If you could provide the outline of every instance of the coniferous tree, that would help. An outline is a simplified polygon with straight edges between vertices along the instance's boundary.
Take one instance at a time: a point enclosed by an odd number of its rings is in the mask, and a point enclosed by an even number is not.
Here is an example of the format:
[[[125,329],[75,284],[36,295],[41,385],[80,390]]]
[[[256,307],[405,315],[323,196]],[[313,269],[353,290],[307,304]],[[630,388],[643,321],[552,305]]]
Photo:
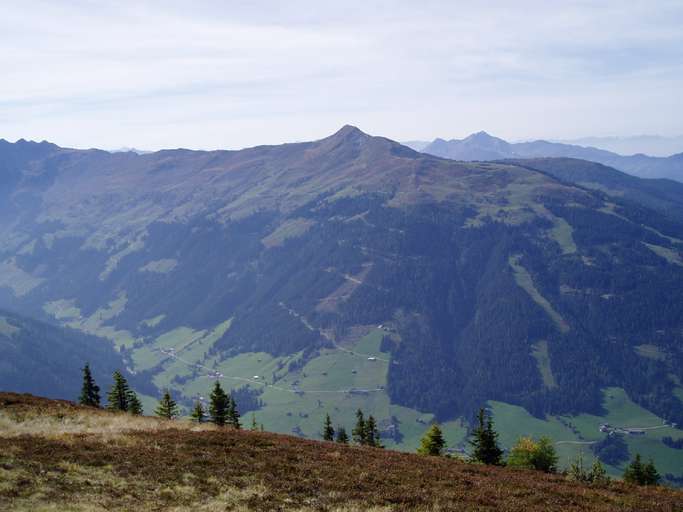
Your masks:
[[[643,479],[643,467],[640,454],[636,454],[634,459],[627,467],[623,475],[623,478],[625,482],[633,484],[640,485]]]
[[[335,434],[334,428],[332,426],[331,420],[329,414],[326,414],[323,430],[323,439],[326,441],[333,441]]]
[[[258,425],[256,420],[255,413],[252,413],[252,420],[251,427],[251,431],[257,431],[258,429]]]
[[[369,446],[377,447],[381,447],[380,437],[376,422],[373,416],[371,414],[365,422],[365,444]]]
[[[206,415],[204,407],[201,401],[197,400],[194,405],[191,415],[191,419],[198,423],[203,423],[206,419]]]
[[[128,401],[128,412],[133,415],[138,416],[143,415],[143,408],[138,396],[133,390],[129,390]]]
[[[532,459],[532,466],[537,470],[543,471],[547,473],[553,473],[557,471],[557,464],[559,460],[551,439],[545,436],[540,438],[536,446]]]
[[[212,392],[210,398],[209,414],[212,422],[219,426],[224,426],[228,418],[229,397],[223,390],[218,380],[216,381]]]
[[[650,459],[648,463],[643,467],[643,479],[644,485],[658,485],[661,479],[661,477],[656,468],[652,459]]]
[[[130,389],[126,380],[118,370],[114,372],[113,377],[114,381],[107,395],[107,399],[108,403],[107,408],[114,411],[127,412],[129,409]]]
[[[78,402],[82,405],[94,407],[100,407],[100,388],[96,384],[93,377],[88,363],[86,363],[83,369],[83,383],[80,397]]]
[[[356,424],[352,432],[353,441],[358,444],[362,445],[366,443],[366,426],[364,416],[362,410],[358,408],[356,415],[357,419]]]
[[[227,419],[229,424],[235,429],[239,430],[241,428],[240,419],[240,415],[238,411],[236,403],[232,395],[228,395],[228,400]]]
[[[499,434],[493,429],[493,422],[490,416],[487,417],[483,408],[481,408],[478,415],[478,426],[474,432],[474,438],[470,443],[473,447],[472,459],[478,462],[489,465],[502,465],[501,459],[503,452],[498,445],[497,439]]]
[[[578,457],[571,463],[567,473],[567,478],[571,480],[584,483],[588,483],[595,486],[604,487],[611,481],[599,459],[596,459],[593,464],[590,471],[587,471],[584,465],[583,454],[580,450]]]
[[[556,472],[558,459],[556,452],[551,440],[547,437],[543,437],[537,442],[529,437],[521,437],[510,451],[507,462],[508,466],[513,467],[534,469],[551,473]]]
[[[640,454],[636,454],[634,459],[626,469],[623,476],[624,480],[628,483],[639,485],[657,485],[661,478],[652,460],[645,464],[642,463]]]
[[[336,436],[336,442],[342,444],[348,444],[349,440],[348,436],[344,427],[343,426],[339,426],[337,427]]]
[[[576,459],[572,461],[569,468],[567,472],[567,478],[574,481],[581,482],[590,482],[590,474],[584,466],[583,453],[584,452],[580,451]]]
[[[600,486],[604,486],[609,483],[610,479],[603,465],[598,458],[593,463],[590,474],[590,480],[593,485]]]
[[[416,453],[423,455],[436,456],[442,456],[446,445],[441,429],[438,424],[434,423],[426,433],[421,440],[421,444]]]
[[[171,396],[170,391],[166,389],[163,395],[155,412],[157,416],[171,420],[176,418],[179,413],[177,404]]]

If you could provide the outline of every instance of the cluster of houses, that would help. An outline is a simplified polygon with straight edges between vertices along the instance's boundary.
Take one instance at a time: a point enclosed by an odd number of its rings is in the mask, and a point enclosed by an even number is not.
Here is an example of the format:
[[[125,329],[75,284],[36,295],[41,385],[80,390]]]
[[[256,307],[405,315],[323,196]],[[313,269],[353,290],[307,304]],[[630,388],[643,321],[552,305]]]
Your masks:
[[[658,429],[667,427],[676,428],[676,423],[669,424],[665,419],[661,426],[651,427],[635,428],[637,427],[617,427],[613,426],[608,423],[601,424],[599,428],[599,432],[607,433],[608,435],[617,434],[624,434],[628,435],[637,436],[645,435],[648,430]]]
[[[645,435],[646,431],[644,429],[634,428],[613,427],[608,423],[600,424],[599,431],[605,433],[609,435],[616,434],[639,435]]]

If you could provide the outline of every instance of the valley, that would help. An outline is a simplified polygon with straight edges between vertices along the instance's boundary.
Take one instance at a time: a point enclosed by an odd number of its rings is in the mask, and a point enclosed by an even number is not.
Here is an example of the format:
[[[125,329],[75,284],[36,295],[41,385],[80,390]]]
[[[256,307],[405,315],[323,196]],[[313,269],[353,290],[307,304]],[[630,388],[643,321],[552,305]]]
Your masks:
[[[676,0],[576,2],[454,2],[450,1],[132,2],[6,0],[0,20],[0,243],[0,512],[196,512],[683,512],[683,1]]]
[[[348,125],[329,137],[311,142],[212,152],[173,150],[142,154],[71,150],[44,143],[0,143],[0,156],[11,162],[1,193],[8,197],[1,220],[0,306],[78,331],[110,349],[134,382],[146,411],[152,412],[162,389],[169,388],[187,412],[194,401],[206,397],[215,378],[234,391],[246,422],[253,416],[268,430],[317,440],[325,413],[349,431],[357,408],[376,417],[386,447],[413,452],[431,422],[440,421],[452,453],[468,453],[467,431],[479,406],[489,407],[506,449],[521,435],[552,437],[564,468],[581,453],[588,464],[594,456],[591,446],[608,438],[601,425],[647,429],[644,434],[623,436],[629,453],[654,458],[662,474],[683,475],[681,451],[662,443],[664,436],[680,440],[683,421],[683,323],[683,223],[678,213],[683,202],[671,189],[595,164],[571,159],[538,159],[497,162],[457,162],[419,153]],[[79,360],[62,370],[60,378],[78,380]],[[625,461],[606,464],[610,475],[621,475]]]

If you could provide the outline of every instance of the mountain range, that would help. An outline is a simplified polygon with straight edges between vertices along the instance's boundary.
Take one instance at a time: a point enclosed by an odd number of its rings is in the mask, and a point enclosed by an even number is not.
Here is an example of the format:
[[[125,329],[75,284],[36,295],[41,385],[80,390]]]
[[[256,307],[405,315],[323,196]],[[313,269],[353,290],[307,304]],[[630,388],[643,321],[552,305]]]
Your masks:
[[[654,135],[640,135],[634,136],[588,137],[566,140],[553,140],[550,142],[557,142],[567,144],[592,147],[605,150],[622,155],[631,155],[640,153],[652,156],[666,157],[683,152],[683,136],[675,136],[669,137]]]
[[[219,379],[239,395],[242,412],[252,412],[272,430],[317,438],[322,410],[351,422],[357,407],[375,414],[387,446],[413,450],[429,421],[442,421],[450,446],[464,448],[469,419],[482,404],[491,408],[508,446],[518,434],[553,433],[565,463],[581,444],[603,440],[600,423],[657,429],[628,442],[630,447],[657,458],[663,472],[683,474],[677,450],[661,443],[662,436],[683,437],[674,424],[683,424],[683,185],[675,181],[638,179],[601,164],[570,158],[521,158],[507,153],[508,143],[478,134],[493,163],[456,161],[417,151],[348,126],[318,141],[226,151],[167,150],[143,154],[61,148],[47,142],[0,142],[0,308],[82,332],[111,349],[137,381],[147,411],[160,390],[169,387],[185,407],[206,396],[212,379]],[[0,364],[0,372],[16,371],[18,356]],[[610,471],[618,474],[620,461],[611,461]],[[62,378],[79,379],[70,369]]]
[[[679,146],[678,152],[666,157],[651,156],[643,154],[624,155],[590,146],[540,140],[528,142],[511,143],[482,131],[461,139],[446,140],[438,138],[429,143],[421,141],[411,141],[407,145],[419,151],[441,157],[465,161],[480,161],[517,158],[562,157],[576,158],[600,163],[642,178],[664,178],[683,181],[683,145]],[[596,142],[592,140],[579,141],[585,143]]]

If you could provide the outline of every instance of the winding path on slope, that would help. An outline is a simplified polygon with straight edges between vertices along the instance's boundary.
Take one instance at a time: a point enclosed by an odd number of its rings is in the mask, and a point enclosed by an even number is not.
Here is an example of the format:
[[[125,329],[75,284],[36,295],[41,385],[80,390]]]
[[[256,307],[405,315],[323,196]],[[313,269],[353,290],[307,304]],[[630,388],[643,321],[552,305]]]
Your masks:
[[[388,359],[371,354],[363,354],[343,347],[337,343],[330,334],[311,325],[309,321],[302,315],[290,308],[282,302],[279,302],[279,306],[286,310],[292,316],[299,319],[308,330],[317,332],[333,345],[334,348],[352,355],[366,359],[371,357],[378,361],[389,363],[392,362]]]

